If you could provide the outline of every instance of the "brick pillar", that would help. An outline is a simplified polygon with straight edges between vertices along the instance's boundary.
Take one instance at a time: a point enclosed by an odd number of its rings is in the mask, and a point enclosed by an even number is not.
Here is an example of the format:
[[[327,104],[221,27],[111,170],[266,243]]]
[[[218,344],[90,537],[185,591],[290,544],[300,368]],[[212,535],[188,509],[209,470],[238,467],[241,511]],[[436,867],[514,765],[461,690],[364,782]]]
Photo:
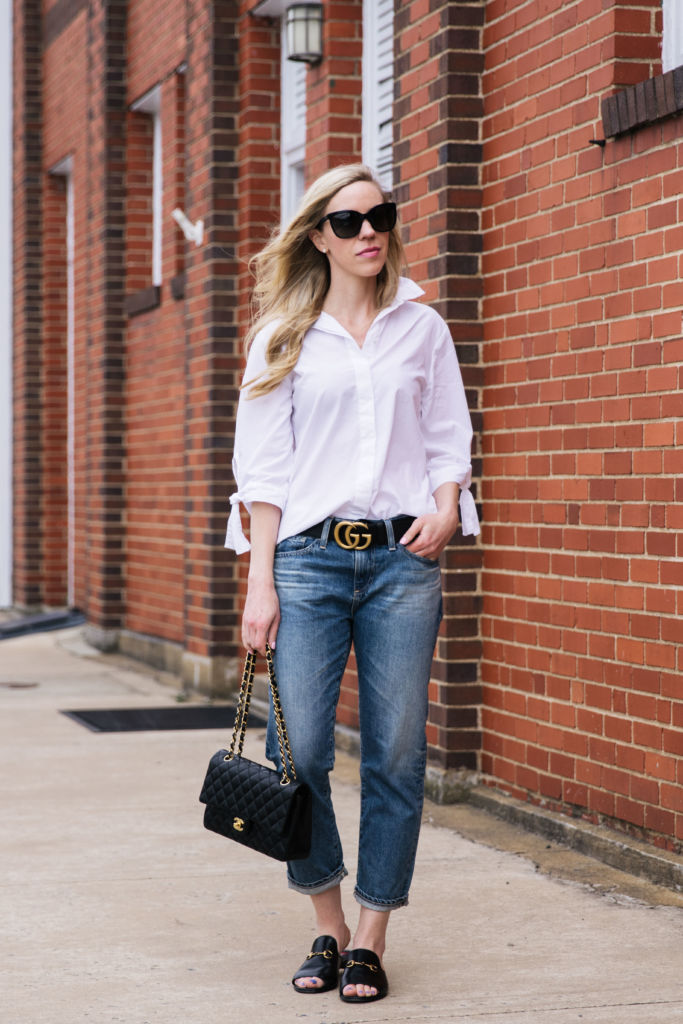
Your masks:
[[[42,329],[43,307],[42,278],[43,187],[42,164],[42,20],[40,0],[16,0],[14,7],[14,220],[13,241],[14,245],[13,402],[14,465],[13,470],[13,573],[14,601],[19,607],[34,608],[43,605],[42,568],[42,525],[41,512],[42,490]]]
[[[449,323],[456,346],[475,429],[473,445],[473,477],[480,477],[481,390],[483,385],[481,303],[481,132],[484,2],[478,1],[449,3],[442,0],[415,0],[396,5],[394,136],[395,193],[400,206],[411,276],[426,290],[428,301]],[[435,657],[428,736],[430,760],[441,769],[477,768],[481,743],[479,663],[481,648],[479,629],[481,549],[475,538],[458,536],[443,558],[444,619]]]
[[[242,362],[238,325],[237,195],[238,177],[238,2],[207,3],[203,0],[187,0],[188,65],[186,87],[186,214],[193,220],[204,219],[206,237],[202,248],[186,247],[186,433],[185,628],[186,646],[182,670],[186,683],[216,690],[236,681],[239,656],[236,559],[223,548],[231,480],[230,466],[234,432],[234,420]]]
[[[126,98],[126,22],[127,0],[92,0],[88,7],[88,156],[87,237],[88,263],[86,331],[86,418],[87,507],[85,552],[87,580],[87,612],[91,639],[101,646],[114,645],[123,622],[125,575],[125,436],[124,432],[126,320],[124,310],[125,290]]]
[[[362,0],[328,0],[324,5],[323,40],[323,62],[308,73],[307,115],[306,178],[307,185],[327,170],[344,163],[352,163],[361,159],[362,141],[361,99],[362,95]]]
[[[253,7],[253,0],[241,0],[242,15],[239,39],[241,67],[239,136],[240,154],[240,185],[237,199],[239,215],[238,227],[239,233],[241,327],[248,327],[250,297],[253,280],[247,261],[266,244],[280,216],[280,181],[281,47],[279,19],[248,17],[248,10]]]
[[[164,85],[162,103],[163,109],[171,109],[171,117],[166,117],[163,129],[168,139],[168,145],[162,146],[164,162],[163,171],[163,180],[169,184],[164,190],[164,221],[168,224],[174,209],[178,206],[182,208],[185,200],[185,74],[174,74]],[[177,229],[171,237],[165,239],[164,260],[165,273],[170,266],[171,286],[178,291],[184,290],[185,254],[185,240],[181,231]]]
[[[42,533],[42,557],[41,578],[44,605],[55,607],[66,606],[68,599],[68,534],[67,461],[68,386],[67,373],[67,186],[65,176],[53,175],[44,183],[43,196],[44,207],[43,276],[44,313],[43,320],[42,377],[42,499],[41,516],[45,527]]]

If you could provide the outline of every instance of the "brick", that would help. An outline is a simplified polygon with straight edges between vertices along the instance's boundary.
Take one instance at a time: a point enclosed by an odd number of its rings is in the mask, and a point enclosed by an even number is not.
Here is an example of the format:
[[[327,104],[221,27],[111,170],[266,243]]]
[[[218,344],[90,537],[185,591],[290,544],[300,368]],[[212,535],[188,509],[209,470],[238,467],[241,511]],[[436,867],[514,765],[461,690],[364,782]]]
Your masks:
[[[672,835],[674,831],[674,825],[675,819],[672,813],[653,806],[648,806],[645,810],[645,824],[648,829],[667,835]]]

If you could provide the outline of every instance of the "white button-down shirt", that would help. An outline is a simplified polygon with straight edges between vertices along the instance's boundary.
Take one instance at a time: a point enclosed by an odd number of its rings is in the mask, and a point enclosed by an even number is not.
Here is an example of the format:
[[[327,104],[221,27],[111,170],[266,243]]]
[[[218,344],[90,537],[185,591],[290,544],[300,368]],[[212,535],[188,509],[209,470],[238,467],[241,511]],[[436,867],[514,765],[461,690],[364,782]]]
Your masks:
[[[480,526],[470,489],[472,428],[460,371],[450,333],[443,319],[432,308],[412,300],[424,293],[415,283],[402,278],[394,303],[377,314],[361,347],[336,320],[324,311],[305,336],[299,359],[290,373],[271,393],[252,399],[243,390],[238,407],[233,465],[238,491],[232,495],[225,546],[241,553],[250,549],[241,527],[239,503],[266,502],[282,509],[278,540],[300,533],[330,516],[351,519],[387,519],[401,514],[415,516],[437,510],[433,494],[445,481],[459,483],[462,533],[477,534]],[[265,349],[274,326],[268,325],[253,338],[244,379],[250,382],[266,368]]]

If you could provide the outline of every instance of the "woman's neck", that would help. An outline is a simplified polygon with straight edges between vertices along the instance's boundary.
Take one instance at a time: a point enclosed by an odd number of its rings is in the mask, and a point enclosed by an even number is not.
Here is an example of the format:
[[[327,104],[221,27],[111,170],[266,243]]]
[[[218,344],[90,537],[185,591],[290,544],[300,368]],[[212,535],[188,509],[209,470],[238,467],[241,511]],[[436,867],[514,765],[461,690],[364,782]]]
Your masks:
[[[368,329],[377,314],[377,287],[375,278],[370,279],[356,279],[345,283],[343,287],[331,285],[323,305],[323,310],[338,321],[354,338],[361,347]]]

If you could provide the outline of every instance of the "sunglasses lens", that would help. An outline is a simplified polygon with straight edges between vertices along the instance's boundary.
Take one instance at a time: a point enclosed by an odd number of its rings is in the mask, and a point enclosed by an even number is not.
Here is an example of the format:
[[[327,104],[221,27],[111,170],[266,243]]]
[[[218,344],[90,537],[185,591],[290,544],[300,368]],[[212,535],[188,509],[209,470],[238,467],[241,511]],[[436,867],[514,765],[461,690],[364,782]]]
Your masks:
[[[360,232],[362,221],[361,214],[356,211],[349,210],[331,214],[329,217],[330,224],[335,235],[340,238],[347,239],[354,237]]]
[[[343,239],[349,239],[357,236],[360,232],[363,221],[367,219],[374,231],[387,232],[392,230],[396,224],[397,216],[396,203],[388,202],[376,206],[365,214],[353,210],[341,211],[330,214],[328,218],[333,231],[336,236]]]
[[[386,232],[392,230],[396,223],[397,216],[395,203],[384,203],[375,207],[368,213],[367,218],[375,231]]]

